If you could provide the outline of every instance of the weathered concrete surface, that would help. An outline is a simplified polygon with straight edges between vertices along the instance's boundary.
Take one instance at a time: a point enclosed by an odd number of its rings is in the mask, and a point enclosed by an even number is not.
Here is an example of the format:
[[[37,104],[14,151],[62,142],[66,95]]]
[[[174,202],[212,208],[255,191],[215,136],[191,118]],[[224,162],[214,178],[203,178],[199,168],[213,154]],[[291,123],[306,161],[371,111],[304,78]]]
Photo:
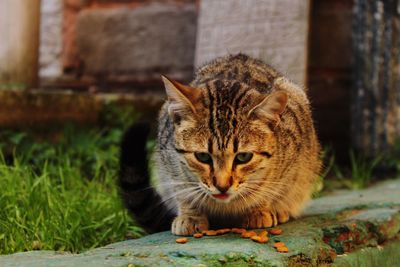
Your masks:
[[[0,257],[0,266],[109,266],[163,266],[331,266],[365,266],[365,262],[373,266],[397,266],[400,255],[400,179],[385,182],[369,189],[357,191],[343,191],[331,196],[318,199],[312,202],[309,206],[303,217],[280,226],[284,232],[279,236],[272,236],[268,244],[258,244],[233,234],[215,237],[204,237],[200,239],[191,238],[187,244],[180,245],[175,243],[175,237],[168,232],[159,233],[142,238],[113,244],[77,255],[47,251],[19,253]],[[283,254],[277,253],[273,247],[273,241],[284,241],[289,249],[289,253]]]
[[[147,80],[155,77],[159,78],[160,73],[171,76],[177,79],[189,80],[192,76],[196,33],[196,22],[197,16],[194,4],[181,5],[163,4],[159,3],[131,9],[125,8],[86,10],[80,13],[77,22],[77,45],[78,55],[84,62],[84,74],[101,75],[109,75],[111,79],[116,79],[120,76],[132,76],[132,79]]]

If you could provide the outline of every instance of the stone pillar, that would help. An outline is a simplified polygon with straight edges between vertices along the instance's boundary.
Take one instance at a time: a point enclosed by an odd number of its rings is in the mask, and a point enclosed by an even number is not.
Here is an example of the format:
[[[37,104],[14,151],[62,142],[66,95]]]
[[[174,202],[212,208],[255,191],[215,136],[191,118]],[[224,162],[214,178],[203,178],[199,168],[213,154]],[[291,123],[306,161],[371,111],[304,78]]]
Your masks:
[[[354,5],[354,29],[353,33],[354,55],[354,84],[352,102],[352,144],[355,149],[368,156],[375,157],[384,153],[390,152],[395,143],[400,137],[400,10],[400,0],[355,0]]]
[[[63,46],[62,40],[63,20],[63,0],[41,0],[41,10],[40,33],[40,50],[39,61],[40,67],[39,74],[41,86],[46,85],[53,80],[56,80],[62,76],[63,72],[61,59]]]
[[[215,57],[242,52],[263,60],[276,68],[295,82],[302,84],[306,83],[307,48],[309,7],[309,0],[231,0],[227,1],[203,0],[200,3],[200,13],[198,21],[198,26],[195,61],[197,67],[211,60]]]
[[[27,88],[37,86],[38,78],[38,56],[39,34],[40,0],[0,0],[0,87],[5,88]]]

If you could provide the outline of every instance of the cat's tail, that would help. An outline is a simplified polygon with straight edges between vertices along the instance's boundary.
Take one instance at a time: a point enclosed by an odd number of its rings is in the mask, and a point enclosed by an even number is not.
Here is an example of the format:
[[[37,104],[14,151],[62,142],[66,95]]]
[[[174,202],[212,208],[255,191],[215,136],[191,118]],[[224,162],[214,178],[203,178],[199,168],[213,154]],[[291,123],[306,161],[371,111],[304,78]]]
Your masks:
[[[129,211],[133,214],[136,221],[149,232],[157,232],[170,229],[172,220],[174,216],[163,203],[161,197],[154,188],[150,185],[150,177],[148,167],[148,157],[146,147],[147,138],[150,131],[149,123],[143,122],[139,122],[132,126],[125,134],[121,143],[120,166],[119,180],[120,192],[125,205]]]

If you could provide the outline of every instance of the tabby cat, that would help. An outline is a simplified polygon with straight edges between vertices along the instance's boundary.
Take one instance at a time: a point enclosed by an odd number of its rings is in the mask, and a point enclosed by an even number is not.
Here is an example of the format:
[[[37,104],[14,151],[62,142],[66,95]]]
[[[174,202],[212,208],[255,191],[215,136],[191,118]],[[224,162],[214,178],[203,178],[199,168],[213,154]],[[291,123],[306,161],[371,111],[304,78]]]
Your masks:
[[[187,86],[162,76],[168,98],[160,111],[157,145],[153,156],[157,182],[155,191],[149,181],[148,165],[145,144],[149,129],[145,124],[139,123],[132,127],[122,142],[120,184],[122,196],[128,209],[135,215],[137,221],[151,231],[160,231],[171,227],[172,233],[178,235],[188,235],[217,226],[240,226],[250,228],[264,228],[287,222],[289,218],[298,216],[305,203],[309,198],[320,169],[320,147],[313,125],[309,103],[305,91],[262,62],[242,54],[219,58],[199,69],[194,80]]]

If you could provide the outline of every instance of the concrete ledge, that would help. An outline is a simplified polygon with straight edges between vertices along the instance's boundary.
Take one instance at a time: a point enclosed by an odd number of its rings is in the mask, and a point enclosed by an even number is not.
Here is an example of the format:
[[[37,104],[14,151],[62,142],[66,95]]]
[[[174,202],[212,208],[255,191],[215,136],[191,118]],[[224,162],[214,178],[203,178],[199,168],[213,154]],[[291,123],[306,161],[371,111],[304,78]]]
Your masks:
[[[279,236],[272,236],[267,244],[258,244],[233,234],[229,234],[216,237],[204,237],[200,239],[189,238],[189,242],[185,244],[175,244],[175,237],[168,232],[150,235],[140,239],[121,242],[86,252],[78,255],[48,251],[40,251],[19,253],[0,257],[0,266],[27,266],[31,267],[42,266],[127,266],[131,264],[135,266],[328,266],[332,264],[336,266],[367,266],[359,263],[368,262],[381,264],[369,266],[395,266],[389,263],[400,263],[400,179],[380,183],[372,188],[356,191],[340,191],[331,196],[322,198],[312,201],[302,218],[290,222],[280,226],[284,232]],[[286,242],[290,253],[283,254],[276,252],[273,246],[274,240]]]

